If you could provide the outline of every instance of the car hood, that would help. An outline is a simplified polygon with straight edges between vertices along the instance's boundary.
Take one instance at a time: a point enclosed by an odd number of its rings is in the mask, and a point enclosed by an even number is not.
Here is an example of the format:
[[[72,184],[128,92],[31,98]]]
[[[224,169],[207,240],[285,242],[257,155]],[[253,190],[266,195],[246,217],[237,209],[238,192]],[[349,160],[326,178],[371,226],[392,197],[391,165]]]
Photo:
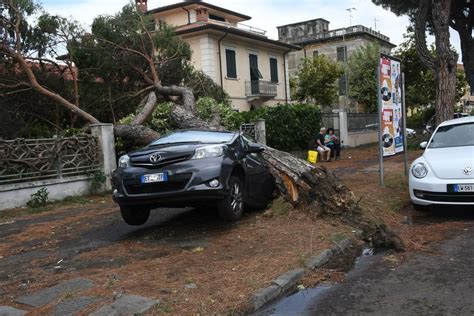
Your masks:
[[[423,156],[433,172],[439,179],[474,179],[474,146],[467,146],[465,147],[439,148],[440,149],[427,149]],[[472,172],[469,176],[464,172],[466,168],[471,168]]]

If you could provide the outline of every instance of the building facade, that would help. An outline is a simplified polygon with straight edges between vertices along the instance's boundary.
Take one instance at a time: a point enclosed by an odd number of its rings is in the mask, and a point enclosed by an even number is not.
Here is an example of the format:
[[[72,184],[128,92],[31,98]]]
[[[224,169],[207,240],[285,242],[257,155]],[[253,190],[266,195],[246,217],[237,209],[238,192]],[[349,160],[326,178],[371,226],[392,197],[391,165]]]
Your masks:
[[[382,53],[389,55],[394,47],[396,46],[390,42],[390,38],[380,33],[361,25],[357,25],[345,28],[330,30],[329,27],[330,22],[324,19],[315,19],[313,20],[300,22],[278,27],[279,40],[286,43],[301,46],[301,50],[289,53],[288,67],[290,76],[295,76],[304,58],[319,56],[324,55],[342,64],[346,64],[350,56],[359,49],[370,43],[374,43],[379,45]],[[339,81],[339,108],[351,111],[357,111],[357,105],[350,101],[347,96],[348,92],[347,76],[343,75]]]
[[[192,63],[196,69],[201,70],[225,90],[229,95],[234,109],[240,111],[246,111],[263,106],[272,106],[278,103],[289,102],[289,95],[288,55],[292,50],[300,48],[292,44],[269,39],[264,31],[241,23],[252,19],[249,16],[201,1],[193,0],[148,10],[146,0],[136,0],[137,6],[142,10],[154,16],[158,28],[164,25],[176,27],[176,34],[189,44],[193,52],[192,57]]]

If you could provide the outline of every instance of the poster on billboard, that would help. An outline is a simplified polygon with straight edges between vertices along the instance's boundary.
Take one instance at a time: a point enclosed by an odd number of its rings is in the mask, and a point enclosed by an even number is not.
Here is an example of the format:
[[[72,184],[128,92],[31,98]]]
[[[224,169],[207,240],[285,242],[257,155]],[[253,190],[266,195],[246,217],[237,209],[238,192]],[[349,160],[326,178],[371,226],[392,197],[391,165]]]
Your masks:
[[[381,133],[384,157],[391,156],[404,152],[404,140],[405,134],[403,120],[402,88],[402,83],[401,64],[399,60],[385,55],[381,55],[380,62],[380,78],[379,87],[381,100],[379,100],[381,117]]]

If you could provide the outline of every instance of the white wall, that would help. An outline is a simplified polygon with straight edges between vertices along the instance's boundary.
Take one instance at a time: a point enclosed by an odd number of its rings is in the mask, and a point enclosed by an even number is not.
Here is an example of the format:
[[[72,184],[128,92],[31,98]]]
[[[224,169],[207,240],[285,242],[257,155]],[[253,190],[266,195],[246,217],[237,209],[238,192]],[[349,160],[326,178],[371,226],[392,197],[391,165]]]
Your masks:
[[[48,191],[50,201],[61,200],[71,196],[78,196],[88,194],[90,191],[90,184],[91,182],[90,177],[83,176],[77,177],[65,179],[58,179],[33,182],[0,186],[0,211],[3,210],[25,206],[31,199],[31,195],[35,193],[42,188],[46,187]]]

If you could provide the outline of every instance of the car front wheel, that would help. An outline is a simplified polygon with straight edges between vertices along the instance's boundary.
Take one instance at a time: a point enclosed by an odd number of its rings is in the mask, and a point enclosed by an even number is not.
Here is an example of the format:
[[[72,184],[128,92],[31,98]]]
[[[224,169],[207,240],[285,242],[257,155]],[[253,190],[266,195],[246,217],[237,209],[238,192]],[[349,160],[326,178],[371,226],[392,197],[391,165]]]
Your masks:
[[[150,215],[150,208],[145,206],[127,206],[121,205],[120,208],[122,217],[125,222],[129,225],[134,226],[138,226],[142,225],[146,223]]]
[[[241,218],[244,210],[244,189],[242,181],[239,177],[232,176],[229,181],[230,190],[228,195],[218,204],[218,209],[220,217],[225,220],[231,221],[235,221]]]

